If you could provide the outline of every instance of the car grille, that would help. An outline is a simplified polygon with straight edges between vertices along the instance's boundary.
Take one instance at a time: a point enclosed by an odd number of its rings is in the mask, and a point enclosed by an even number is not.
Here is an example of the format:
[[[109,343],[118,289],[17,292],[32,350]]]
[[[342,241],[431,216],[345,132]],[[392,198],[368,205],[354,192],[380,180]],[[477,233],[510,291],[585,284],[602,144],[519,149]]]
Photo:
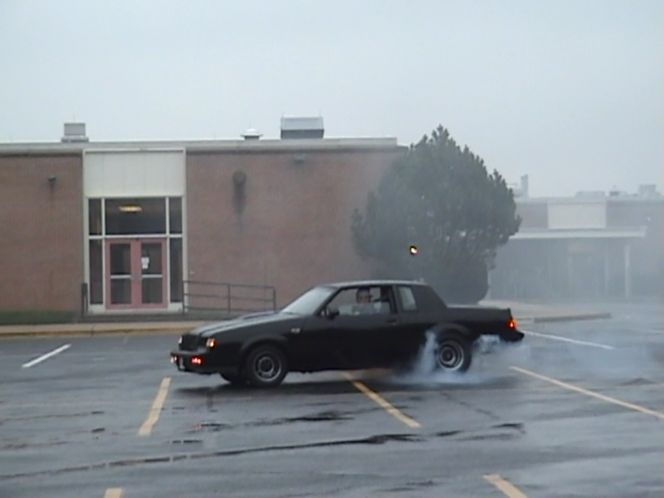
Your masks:
[[[190,334],[184,334],[181,338],[180,349],[186,351],[193,351],[197,349],[199,337],[198,335]]]

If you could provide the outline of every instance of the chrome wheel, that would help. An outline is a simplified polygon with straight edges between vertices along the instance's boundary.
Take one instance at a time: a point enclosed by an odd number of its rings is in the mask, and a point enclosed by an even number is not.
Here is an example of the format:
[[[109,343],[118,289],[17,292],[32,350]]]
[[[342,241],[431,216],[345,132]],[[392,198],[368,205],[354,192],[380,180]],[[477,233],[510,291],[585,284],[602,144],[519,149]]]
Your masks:
[[[436,362],[438,367],[450,371],[462,371],[467,369],[469,365],[469,359],[467,350],[461,340],[448,338],[444,338],[439,343],[436,355]]]
[[[274,387],[281,383],[288,371],[287,359],[283,352],[279,347],[272,345],[265,344],[257,346],[249,352],[244,362],[243,375],[251,385],[259,387]]]
[[[253,366],[254,372],[256,376],[265,382],[272,382],[279,377],[283,369],[279,358],[269,352],[264,353],[256,356]]]

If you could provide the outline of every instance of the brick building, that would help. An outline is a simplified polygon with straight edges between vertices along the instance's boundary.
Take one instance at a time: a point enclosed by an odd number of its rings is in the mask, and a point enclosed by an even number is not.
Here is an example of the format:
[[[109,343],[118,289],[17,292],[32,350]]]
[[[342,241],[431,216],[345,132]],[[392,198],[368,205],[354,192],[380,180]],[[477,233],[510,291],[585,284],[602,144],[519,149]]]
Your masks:
[[[0,144],[0,224],[4,229],[0,246],[0,310],[63,310],[90,313],[181,312],[184,305],[208,307],[218,296],[206,297],[206,291],[188,289],[187,281],[224,282],[275,287],[278,306],[317,282],[367,277],[371,271],[359,259],[352,246],[350,226],[352,209],[363,207],[368,193],[401,150],[394,138],[336,139],[323,138],[322,120],[282,121],[282,140],[261,140],[256,133],[248,133],[243,140],[119,142],[88,142],[83,125],[66,125],[62,142]]]

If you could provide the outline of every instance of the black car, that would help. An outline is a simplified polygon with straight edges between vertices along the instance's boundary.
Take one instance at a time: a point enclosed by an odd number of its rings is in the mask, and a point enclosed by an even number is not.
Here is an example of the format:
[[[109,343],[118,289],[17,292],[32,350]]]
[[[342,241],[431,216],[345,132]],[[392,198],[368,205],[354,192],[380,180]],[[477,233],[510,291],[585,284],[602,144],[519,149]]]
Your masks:
[[[320,285],[309,290],[279,312],[258,313],[200,327],[181,336],[178,350],[171,352],[171,360],[179,370],[203,374],[218,374],[231,383],[246,383],[256,386],[278,386],[289,371],[310,372],[325,370],[391,367],[405,365],[416,357],[424,344],[428,333],[435,337],[435,363],[438,368],[453,371],[466,371],[471,364],[473,344],[482,335],[493,335],[504,341],[517,342],[523,338],[509,309],[447,306],[431,287],[421,282],[377,280]]]

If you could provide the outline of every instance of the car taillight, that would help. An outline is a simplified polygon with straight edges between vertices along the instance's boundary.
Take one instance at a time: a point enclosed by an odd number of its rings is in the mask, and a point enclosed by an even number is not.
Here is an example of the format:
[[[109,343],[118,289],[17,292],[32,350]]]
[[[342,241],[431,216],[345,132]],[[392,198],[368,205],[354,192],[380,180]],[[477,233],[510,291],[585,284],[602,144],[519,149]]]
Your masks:
[[[202,357],[196,356],[191,359],[191,363],[194,365],[202,365],[203,361]]]
[[[517,325],[517,321],[512,318],[510,318],[510,319],[507,323],[508,328],[512,329],[516,329]]]

